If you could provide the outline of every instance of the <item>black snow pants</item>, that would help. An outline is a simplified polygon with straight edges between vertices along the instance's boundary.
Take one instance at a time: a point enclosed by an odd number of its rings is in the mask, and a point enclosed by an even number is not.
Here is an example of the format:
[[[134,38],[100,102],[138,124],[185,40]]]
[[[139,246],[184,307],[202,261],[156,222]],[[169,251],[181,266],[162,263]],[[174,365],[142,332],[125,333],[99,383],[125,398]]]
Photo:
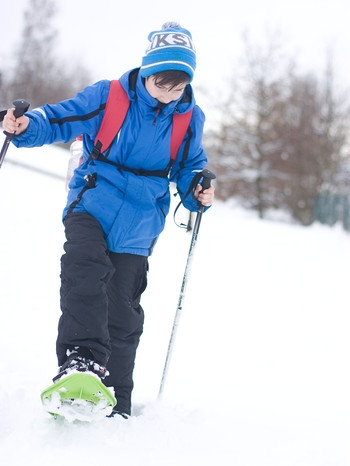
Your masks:
[[[110,375],[103,380],[106,385],[114,387],[118,410],[130,414],[131,408],[131,395],[133,387],[133,374],[136,352],[143,329],[144,313],[140,303],[141,296],[147,285],[148,258],[144,256],[108,252],[104,233],[98,221],[88,213],[70,213],[64,220],[66,239],[64,246],[65,253],[61,259],[61,315],[58,326],[57,349],[58,364],[61,366],[66,360],[68,350],[78,347],[85,353],[90,352],[95,361],[107,367]]]

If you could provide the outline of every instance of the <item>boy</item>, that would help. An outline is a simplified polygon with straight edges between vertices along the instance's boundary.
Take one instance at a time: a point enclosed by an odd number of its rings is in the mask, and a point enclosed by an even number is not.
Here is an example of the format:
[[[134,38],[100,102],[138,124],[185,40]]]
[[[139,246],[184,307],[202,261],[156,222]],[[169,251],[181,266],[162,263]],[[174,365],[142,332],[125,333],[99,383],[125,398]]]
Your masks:
[[[121,129],[109,149],[101,155],[92,155],[95,137],[100,127],[111,82],[104,80],[87,87],[74,97],[53,105],[45,105],[16,119],[11,108],[3,120],[3,127],[7,132],[16,134],[12,142],[18,147],[33,147],[62,141],[67,142],[83,134],[84,155],[83,162],[73,175],[63,216],[66,238],[61,264],[61,315],[58,326],[57,353],[59,372],[54,381],[73,370],[94,372],[109,386],[114,387],[117,403],[112,414],[119,414],[126,418],[131,414],[132,377],[137,347],[143,330],[144,313],[139,301],[147,285],[148,259],[164,226],[170,203],[169,182],[175,182],[186,208],[197,212],[199,201],[205,208],[213,204],[214,186],[202,191],[200,184],[189,195],[185,196],[196,173],[201,172],[208,162],[202,144],[204,114],[195,103],[191,84],[196,66],[196,54],[190,32],[176,23],[165,23],[161,30],[151,32],[148,38],[150,42],[140,67],[126,73],[119,79],[130,100],[130,106]],[[177,160],[171,167],[169,151],[172,126],[172,118],[175,113],[185,113],[193,111],[188,131],[180,148]]]

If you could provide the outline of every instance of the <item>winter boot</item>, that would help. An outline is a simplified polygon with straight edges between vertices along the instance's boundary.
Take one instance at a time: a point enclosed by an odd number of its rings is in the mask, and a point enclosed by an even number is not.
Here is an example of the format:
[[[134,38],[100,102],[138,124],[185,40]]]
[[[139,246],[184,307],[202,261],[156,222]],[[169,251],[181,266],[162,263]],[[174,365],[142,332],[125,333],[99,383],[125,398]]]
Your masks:
[[[92,359],[92,354],[88,351],[84,352],[81,348],[77,347],[75,349],[69,352],[67,359],[64,364],[60,367],[57,375],[53,378],[53,382],[57,382],[63,376],[73,371],[84,372],[91,372],[97,375],[100,379],[104,379],[108,373],[105,367],[99,364]]]

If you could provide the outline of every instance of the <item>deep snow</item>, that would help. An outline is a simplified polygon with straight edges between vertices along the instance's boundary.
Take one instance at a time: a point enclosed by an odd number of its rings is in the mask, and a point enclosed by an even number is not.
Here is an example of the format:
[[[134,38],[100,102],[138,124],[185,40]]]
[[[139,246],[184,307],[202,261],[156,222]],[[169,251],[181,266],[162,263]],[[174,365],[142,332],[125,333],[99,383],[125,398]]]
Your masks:
[[[218,465],[223,466],[350,466],[350,382],[349,371],[350,337],[349,290],[350,238],[340,227],[330,228],[318,225],[307,228],[280,222],[262,221],[234,206],[219,202],[203,216],[167,382],[161,401],[157,397],[191,235],[176,227],[170,214],[166,228],[150,260],[149,286],[143,298],[146,320],[136,364],[133,415],[129,420],[105,419],[94,424],[67,424],[51,419],[41,408],[40,394],[56,373],[55,343],[59,306],[59,263],[64,239],[61,215],[66,196],[64,182],[9,164],[10,160],[18,160],[64,175],[68,159],[66,152],[56,147],[18,150],[11,146],[0,172],[1,224],[0,249],[0,320],[0,459],[4,466],[37,466],[115,464],[126,466]]]

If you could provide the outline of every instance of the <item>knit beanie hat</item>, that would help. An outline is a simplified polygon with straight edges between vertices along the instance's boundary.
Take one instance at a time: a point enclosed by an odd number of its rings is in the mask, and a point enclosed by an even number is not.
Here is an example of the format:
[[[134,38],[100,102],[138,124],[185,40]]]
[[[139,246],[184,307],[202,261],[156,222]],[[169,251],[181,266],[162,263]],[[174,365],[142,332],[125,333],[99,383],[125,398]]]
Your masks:
[[[186,72],[189,76],[189,80],[192,81],[194,72],[196,67],[196,53],[191,34],[189,31],[183,28],[178,23],[170,22],[164,24],[161,30],[151,32],[148,37],[150,43],[143,58],[140,72],[142,77],[147,77],[162,71],[175,70],[180,70]]]

